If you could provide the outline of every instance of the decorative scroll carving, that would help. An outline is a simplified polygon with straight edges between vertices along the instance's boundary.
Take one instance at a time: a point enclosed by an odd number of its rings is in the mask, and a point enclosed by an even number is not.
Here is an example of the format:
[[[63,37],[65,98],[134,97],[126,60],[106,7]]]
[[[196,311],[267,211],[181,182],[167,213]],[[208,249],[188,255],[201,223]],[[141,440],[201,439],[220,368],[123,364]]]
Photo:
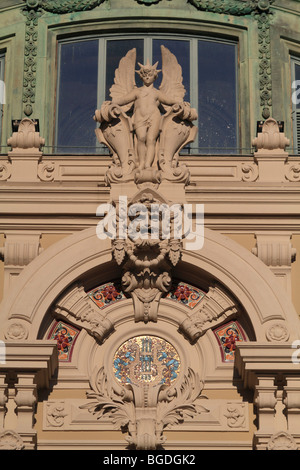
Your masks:
[[[24,443],[20,435],[15,432],[15,431],[8,430],[3,432],[0,435],[0,450],[6,450],[4,451],[11,450],[23,450],[24,446]]]
[[[263,125],[262,132],[254,139],[252,143],[258,153],[263,153],[270,152],[279,151],[283,152],[290,143],[290,140],[285,137],[285,134],[280,132],[278,122],[272,118],[268,118]]]
[[[66,320],[81,328],[86,329],[89,334],[101,342],[113,331],[113,326],[111,322],[100,313],[98,309],[96,310],[92,302],[87,295],[82,287],[77,286],[72,288],[61,298],[57,301],[54,307],[53,312],[56,317]]]
[[[258,165],[254,163],[253,164],[247,163],[245,163],[241,165],[242,181],[252,182],[256,181],[259,175],[258,169]]]
[[[11,155],[18,153],[34,155],[41,155],[41,149],[45,144],[45,139],[40,137],[39,132],[36,132],[35,122],[28,118],[24,118],[20,123],[18,128],[18,132],[14,132],[11,138],[8,139],[7,144],[12,147]]]
[[[203,407],[195,404],[196,399],[200,397],[204,384],[192,369],[188,369],[187,373],[182,382],[171,387],[167,388],[163,385],[152,386],[148,384],[119,386],[109,379],[103,368],[93,374],[90,384],[93,392],[88,392],[87,396],[91,401],[80,408],[87,409],[100,420],[106,413],[116,427],[128,433],[127,441],[131,447],[137,450],[150,450],[159,449],[165,441],[163,434],[165,428],[171,426],[182,423],[186,417],[194,416],[199,413],[208,411]]]
[[[55,170],[55,162],[50,162],[48,163],[40,163],[38,166],[38,176],[41,181],[52,181],[54,180]]]
[[[272,436],[267,445],[267,450],[283,451],[290,450],[292,451],[299,450],[299,446],[297,444],[295,440],[289,433],[285,432],[282,431],[277,433]]]
[[[227,419],[227,424],[229,428],[243,428],[245,425],[246,420],[245,413],[245,405],[243,404],[229,403],[228,402],[227,409],[224,415]]]
[[[58,428],[63,426],[65,417],[68,415],[65,411],[65,406],[64,402],[56,403],[47,402],[47,423],[52,427]]]
[[[300,181],[300,165],[299,163],[298,163],[293,164],[291,163],[286,165],[285,178],[289,181],[293,182],[297,182]]]
[[[152,85],[158,76],[157,63],[153,66],[148,61],[146,65],[139,64],[140,68],[138,72],[144,84],[140,89],[136,87],[134,75],[136,59],[136,49],[130,50],[120,62],[119,66],[115,73],[115,80],[110,90],[111,101],[104,102],[100,110],[96,110],[94,120],[100,123],[100,127],[95,131],[99,142],[108,146],[112,153],[113,163],[106,176],[107,184],[118,182],[134,181],[138,184],[146,182],[159,183],[162,179],[179,182],[186,184],[189,180],[189,171],[184,165],[180,166],[178,162],[180,150],[195,139],[197,131],[192,122],[198,118],[196,112],[189,103],[183,102],[185,91],[182,81],[182,70],[175,56],[165,47],[161,45],[163,78],[159,91]],[[125,114],[134,106],[132,118]],[[165,114],[161,114],[159,106],[164,108]]]
[[[198,340],[208,329],[216,327],[221,322],[232,317],[233,316],[238,314],[238,307],[230,300],[228,296],[217,287],[211,287],[203,300],[199,305],[199,306],[193,314],[187,317],[180,325],[179,329],[192,343]]]
[[[130,236],[126,239],[117,239],[112,241],[112,250],[114,258],[117,263],[123,270],[122,285],[124,292],[130,294],[134,302],[135,322],[144,321],[146,324],[149,320],[156,322],[159,303],[161,296],[169,291],[172,285],[171,272],[172,268],[177,265],[181,257],[182,241],[174,238],[174,219],[170,219],[170,238],[164,238],[162,232],[162,223],[160,223],[156,237],[147,237],[142,233],[137,237]],[[165,202],[158,193],[153,190],[148,189],[147,194],[142,191],[128,204],[128,214],[133,205],[143,204],[143,206],[148,212],[148,221],[153,215],[153,207],[156,207],[157,212],[159,207],[164,207]],[[119,233],[119,220],[117,233]]]
[[[6,181],[10,178],[12,173],[11,164],[8,160],[7,162],[0,162],[0,181]]]

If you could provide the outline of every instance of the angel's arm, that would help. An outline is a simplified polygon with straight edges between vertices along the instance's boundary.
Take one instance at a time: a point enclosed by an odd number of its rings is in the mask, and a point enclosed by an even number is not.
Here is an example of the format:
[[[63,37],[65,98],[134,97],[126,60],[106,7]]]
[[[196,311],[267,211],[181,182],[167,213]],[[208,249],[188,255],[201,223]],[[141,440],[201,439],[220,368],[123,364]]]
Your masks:
[[[161,104],[165,104],[166,105],[171,106],[180,102],[182,102],[179,100],[175,100],[174,98],[170,97],[169,97],[165,94],[159,91],[158,92],[158,99]]]
[[[130,93],[120,98],[117,98],[113,99],[112,103],[121,106],[123,106],[134,102],[136,98],[136,90],[132,90]]]

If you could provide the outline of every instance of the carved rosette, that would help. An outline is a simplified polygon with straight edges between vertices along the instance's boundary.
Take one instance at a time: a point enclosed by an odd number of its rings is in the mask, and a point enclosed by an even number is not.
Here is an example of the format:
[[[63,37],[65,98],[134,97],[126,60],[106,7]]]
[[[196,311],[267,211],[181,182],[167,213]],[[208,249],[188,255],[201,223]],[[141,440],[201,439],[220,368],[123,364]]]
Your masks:
[[[24,443],[20,435],[15,432],[16,431],[10,430],[5,430],[7,431],[3,431],[0,435],[0,450],[6,450],[4,451],[12,450],[16,451],[25,449],[24,448]]]

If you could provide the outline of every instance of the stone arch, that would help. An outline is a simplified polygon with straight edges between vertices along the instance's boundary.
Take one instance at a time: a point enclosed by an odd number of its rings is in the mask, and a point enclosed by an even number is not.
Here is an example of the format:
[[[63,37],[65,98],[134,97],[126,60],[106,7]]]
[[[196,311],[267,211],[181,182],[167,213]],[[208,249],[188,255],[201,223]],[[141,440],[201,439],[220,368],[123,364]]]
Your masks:
[[[209,284],[210,280],[216,281],[226,288],[227,292],[240,303],[250,319],[256,340],[261,341],[269,340],[268,331],[276,323],[286,330],[284,341],[292,341],[300,337],[298,316],[291,302],[280,284],[272,273],[259,259],[230,239],[206,228],[204,247],[198,252],[183,251],[182,260],[175,270],[174,274],[188,282],[194,282],[196,286],[203,281]],[[6,332],[12,323],[19,322],[24,328],[23,338],[30,340],[37,340],[46,313],[56,299],[78,280],[88,276],[100,278],[104,271],[107,279],[116,278],[120,275],[118,268],[111,260],[111,245],[109,240],[98,240],[94,228],[90,228],[67,238],[54,245],[40,255],[22,272],[13,290],[2,304],[0,315],[3,322],[7,322]]]

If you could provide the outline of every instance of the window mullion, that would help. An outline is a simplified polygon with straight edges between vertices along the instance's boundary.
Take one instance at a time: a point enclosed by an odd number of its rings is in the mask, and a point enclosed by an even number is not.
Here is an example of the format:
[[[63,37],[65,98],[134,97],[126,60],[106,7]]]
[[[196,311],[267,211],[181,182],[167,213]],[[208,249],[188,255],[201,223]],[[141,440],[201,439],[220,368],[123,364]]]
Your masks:
[[[196,38],[190,40],[190,96],[191,106],[196,109],[199,114],[198,105],[198,41]],[[198,140],[196,140],[190,145],[191,153],[197,153],[198,144]]]

